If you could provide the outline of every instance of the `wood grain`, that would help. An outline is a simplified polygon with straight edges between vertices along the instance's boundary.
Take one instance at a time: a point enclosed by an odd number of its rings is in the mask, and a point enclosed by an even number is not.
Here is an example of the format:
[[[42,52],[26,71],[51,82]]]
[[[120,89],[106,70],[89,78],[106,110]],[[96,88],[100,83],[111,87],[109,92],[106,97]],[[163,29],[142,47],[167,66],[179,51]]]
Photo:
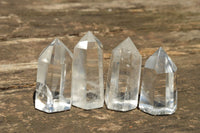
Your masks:
[[[141,132],[200,132],[200,81],[200,0],[167,0],[163,1],[153,0],[118,0],[114,1],[98,0],[95,1],[91,0],[32,0],[1,0],[0,3],[0,132],[14,132],[18,133],[27,132],[76,132]],[[47,114],[34,109],[33,96],[36,84],[36,79],[37,59],[42,49],[51,43],[56,37],[62,40],[71,51],[78,41],[88,30],[92,31],[101,41],[104,47],[104,77],[105,81],[111,54],[111,50],[127,37],[130,36],[139,50],[143,57],[143,65],[148,57],[152,54],[161,46],[166,50],[169,55],[178,67],[177,77],[178,97],[178,108],[175,114],[168,116],[152,116],[144,113],[137,109],[124,113],[107,110],[105,106],[99,109],[88,111],[73,107],[70,111],[52,114]]]

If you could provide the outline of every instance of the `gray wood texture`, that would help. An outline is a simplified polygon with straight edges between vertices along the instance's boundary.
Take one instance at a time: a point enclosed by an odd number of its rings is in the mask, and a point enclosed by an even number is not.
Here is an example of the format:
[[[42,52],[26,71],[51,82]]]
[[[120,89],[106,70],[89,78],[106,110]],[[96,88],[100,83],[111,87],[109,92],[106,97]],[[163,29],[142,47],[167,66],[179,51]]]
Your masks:
[[[117,132],[121,133],[132,132],[182,132],[200,132],[200,32],[200,0],[159,0],[112,0],[108,1],[104,0],[17,0],[0,0],[0,133],[9,132],[15,133],[30,132],[41,133],[46,132],[50,133],[61,132],[73,132],[77,133],[92,132]],[[106,77],[110,59],[111,50],[127,37],[130,36],[143,57],[143,65],[148,57],[152,54],[161,46],[163,47],[178,67],[177,75],[178,101],[178,108],[174,115],[166,116],[152,116],[144,113],[138,109],[123,113],[107,110],[105,106],[103,108],[87,111],[74,107],[69,111],[52,114],[47,114],[34,109],[33,99],[33,95],[36,85],[36,81],[37,59],[41,51],[57,37],[64,42],[71,51],[78,41],[88,30],[92,31],[101,41],[104,47],[104,80],[106,83]]]

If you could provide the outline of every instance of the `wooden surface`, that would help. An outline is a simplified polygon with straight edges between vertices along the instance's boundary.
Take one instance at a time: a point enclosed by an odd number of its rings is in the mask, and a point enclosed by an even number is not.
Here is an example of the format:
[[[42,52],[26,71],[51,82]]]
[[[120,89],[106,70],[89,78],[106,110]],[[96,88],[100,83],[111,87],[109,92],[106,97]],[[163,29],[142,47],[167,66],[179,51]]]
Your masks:
[[[113,0],[108,1],[104,0],[47,0],[0,0],[0,133],[13,132],[19,133],[26,132],[34,132],[38,133],[47,132],[73,132],[77,133],[92,132],[170,132],[200,132],[200,48],[200,0],[139,0]],[[143,62],[161,46],[165,49],[178,68],[177,76],[178,98],[178,108],[175,114],[168,116],[152,116],[144,113],[137,109],[124,113],[107,110],[105,106],[103,108],[87,111],[74,107],[69,111],[52,114],[47,114],[34,109],[33,98],[36,82],[37,59],[41,51],[56,37],[60,38],[73,52],[73,48],[78,41],[88,30],[92,31],[101,41],[104,47],[104,79],[106,79],[107,70],[110,59],[111,50],[127,37],[130,36],[139,50],[143,57]]]

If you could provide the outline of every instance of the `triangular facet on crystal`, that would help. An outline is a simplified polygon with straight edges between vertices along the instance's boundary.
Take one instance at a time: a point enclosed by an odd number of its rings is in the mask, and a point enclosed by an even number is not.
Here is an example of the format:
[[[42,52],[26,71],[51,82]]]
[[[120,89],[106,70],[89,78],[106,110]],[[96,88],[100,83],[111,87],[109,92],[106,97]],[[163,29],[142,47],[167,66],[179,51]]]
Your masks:
[[[91,31],[88,31],[86,35],[83,36],[75,47],[77,47],[83,49],[87,49],[88,42],[89,43],[94,43],[98,45],[99,45],[100,48],[103,48],[103,46],[101,42],[100,42],[98,38],[95,37]]]
[[[49,113],[67,110],[69,110],[71,106],[71,87],[70,89],[71,83],[71,72],[72,58],[72,54],[70,50],[58,39],[55,39],[49,46],[42,51],[39,57],[38,61],[37,80],[37,84],[35,102],[35,108],[42,111]]]
[[[145,67],[150,69],[154,69],[157,73],[164,73],[175,72],[177,71],[177,67],[176,66],[171,59],[163,49],[161,46],[151,57],[149,57],[145,64]]]
[[[66,51],[71,58],[73,57],[73,55],[69,49],[65,46],[65,44],[57,38],[55,39],[54,40],[54,41],[41,52],[38,60],[43,61],[47,63],[50,63],[52,56],[54,50],[54,53],[56,52],[55,49],[58,49],[59,48],[61,52],[61,49],[67,50]]]
[[[140,54],[134,43],[132,41],[130,37],[127,38],[123,41],[115,48],[112,50],[115,51],[121,49],[130,50],[135,53],[139,54],[140,56]]]

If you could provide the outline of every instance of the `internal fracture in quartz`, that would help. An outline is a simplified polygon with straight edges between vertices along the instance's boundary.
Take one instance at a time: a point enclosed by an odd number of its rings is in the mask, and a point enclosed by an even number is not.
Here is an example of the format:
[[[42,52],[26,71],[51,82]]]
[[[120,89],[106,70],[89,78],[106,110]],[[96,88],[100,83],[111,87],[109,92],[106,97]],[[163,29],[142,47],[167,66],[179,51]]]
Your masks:
[[[38,60],[37,81],[37,85],[35,99],[35,108],[42,111],[49,113],[62,111],[71,109],[71,72],[72,58],[72,54],[68,48],[60,41],[60,40],[56,39],[45,49],[44,49],[40,56]]]
[[[104,99],[103,75],[103,56],[102,45],[100,41],[90,32],[88,32],[78,43],[75,47],[74,49],[74,53],[72,69],[72,97],[73,101],[72,104],[77,107],[85,109],[91,109],[103,107]]]
[[[108,109],[120,111],[128,111],[137,107],[138,101],[138,95],[139,91],[140,79],[141,68],[142,58],[139,52],[130,38],[127,38],[114,49],[112,50],[112,54],[109,71],[108,74],[107,85],[105,98],[106,104]]]
[[[170,58],[162,48],[161,47],[146,61],[144,71],[142,82],[140,98],[139,107],[141,110],[147,113],[154,115],[165,115],[174,113],[177,107],[177,99],[176,78],[176,74],[177,68]]]

